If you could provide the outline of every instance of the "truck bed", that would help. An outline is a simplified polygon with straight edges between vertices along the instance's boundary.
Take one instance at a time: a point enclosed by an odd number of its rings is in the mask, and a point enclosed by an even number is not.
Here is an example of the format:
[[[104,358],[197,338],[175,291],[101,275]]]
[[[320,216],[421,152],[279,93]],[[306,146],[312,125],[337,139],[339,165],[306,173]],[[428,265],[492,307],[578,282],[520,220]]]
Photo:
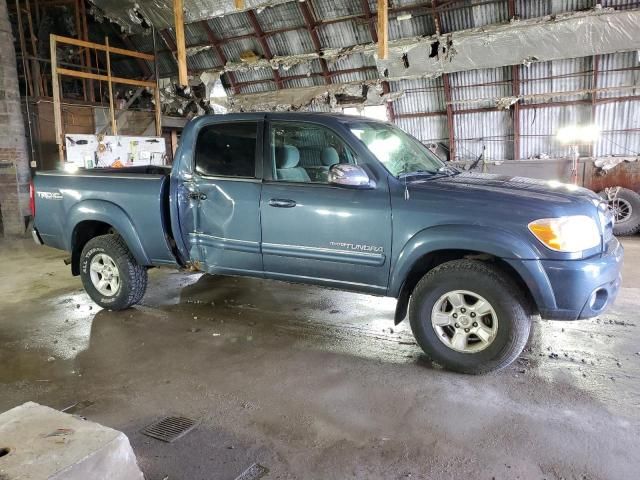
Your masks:
[[[81,169],[76,172],[54,171],[38,172],[34,179],[36,219],[36,227],[44,244],[71,252],[76,228],[88,218],[98,222],[102,219],[125,238],[137,260],[143,265],[176,264],[170,245],[169,198],[168,194],[170,167],[144,166],[113,169]]]

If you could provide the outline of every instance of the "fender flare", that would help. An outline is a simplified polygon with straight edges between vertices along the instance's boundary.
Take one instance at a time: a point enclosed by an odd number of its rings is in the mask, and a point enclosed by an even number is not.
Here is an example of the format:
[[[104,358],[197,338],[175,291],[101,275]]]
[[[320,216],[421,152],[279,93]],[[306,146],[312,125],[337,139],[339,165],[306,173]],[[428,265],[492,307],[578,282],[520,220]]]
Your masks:
[[[81,222],[88,221],[99,221],[111,225],[120,235],[124,240],[127,246],[138,263],[146,266],[151,265],[151,261],[146,252],[132,221],[124,210],[114,203],[103,200],[86,200],[76,204],[70,210],[65,231],[70,232],[70,235],[67,240],[67,250],[73,252],[73,239],[77,227]]]
[[[426,255],[444,250],[465,250],[493,256],[502,260],[512,267],[525,283],[537,306],[555,304],[555,297],[550,283],[538,260],[543,254],[533,242],[528,242],[512,232],[501,229],[491,229],[478,225],[451,224],[426,228],[415,234],[404,246],[393,265],[390,275],[388,295],[398,299],[395,317],[396,325],[406,316],[407,306],[411,292],[404,288],[406,279],[417,262]]]

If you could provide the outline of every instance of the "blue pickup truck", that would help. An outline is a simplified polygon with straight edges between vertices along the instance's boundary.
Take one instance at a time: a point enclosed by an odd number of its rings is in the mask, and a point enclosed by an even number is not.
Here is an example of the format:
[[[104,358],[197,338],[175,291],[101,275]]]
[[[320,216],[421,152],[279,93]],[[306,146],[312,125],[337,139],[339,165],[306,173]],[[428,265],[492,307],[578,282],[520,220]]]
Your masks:
[[[621,281],[622,247],[612,234],[613,220],[605,202],[588,190],[564,184],[466,172],[444,164],[417,140],[391,124],[351,116],[305,113],[248,113],[200,117],[190,122],[184,130],[172,169],[160,167],[38,172],[32,190],[35,241],[70,252],[72,275],[79,275],[88,294],[101,307],[113,310],[126,309],[144,298],[149,267],[170,266],[216,274],[239,275],[310,284],[397,298],[396,324],[408,316],[417,342],[433,361],[458,372],[480,373],[505,367],[519,355],[527,342],[533,316],[562,321],[596,317],[614,301]]]

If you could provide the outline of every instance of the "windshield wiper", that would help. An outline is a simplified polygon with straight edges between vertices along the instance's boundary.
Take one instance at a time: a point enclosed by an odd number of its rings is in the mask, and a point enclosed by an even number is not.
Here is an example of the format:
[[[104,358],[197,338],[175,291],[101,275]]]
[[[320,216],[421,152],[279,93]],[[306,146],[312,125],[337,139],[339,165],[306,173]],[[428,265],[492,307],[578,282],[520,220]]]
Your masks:
[[[438,173],[447,173],[452,175],[456,175],[461,173],[461,170],[456,167],[446,165],[438,169]]]
[[[442,178],[444,177],[458,175],[461,171],[454,167],[444,166],[435,171],[429,170],[417,170],[400,174],[399,174],[397,178],[401,179],[414,176],[426,176],[430,179]]]
[[[420,176],[424,175],[428,176],[439,175],[439,169],[438,171],[426,170],[413,170],[415,171],[406,172],[398,174],[397,178],[401,179],[404,178],[414,176]]]

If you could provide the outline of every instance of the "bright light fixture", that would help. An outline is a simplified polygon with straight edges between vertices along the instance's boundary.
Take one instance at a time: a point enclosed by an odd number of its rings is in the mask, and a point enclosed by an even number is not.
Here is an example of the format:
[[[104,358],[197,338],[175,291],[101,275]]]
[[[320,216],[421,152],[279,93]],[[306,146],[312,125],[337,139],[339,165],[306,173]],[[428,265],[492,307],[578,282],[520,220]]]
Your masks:
[[[592,144],[599,138],[600,130],[596,125],[591,124],[589,125],[570,125],[560,128],[557,132],[557,137],[561,144],[569,145]]]
[[[404,14],[401,14],[396,17],[396,20],[400,21],[404,21],[409,20],[412,18],[412,14],[408,13]]]

